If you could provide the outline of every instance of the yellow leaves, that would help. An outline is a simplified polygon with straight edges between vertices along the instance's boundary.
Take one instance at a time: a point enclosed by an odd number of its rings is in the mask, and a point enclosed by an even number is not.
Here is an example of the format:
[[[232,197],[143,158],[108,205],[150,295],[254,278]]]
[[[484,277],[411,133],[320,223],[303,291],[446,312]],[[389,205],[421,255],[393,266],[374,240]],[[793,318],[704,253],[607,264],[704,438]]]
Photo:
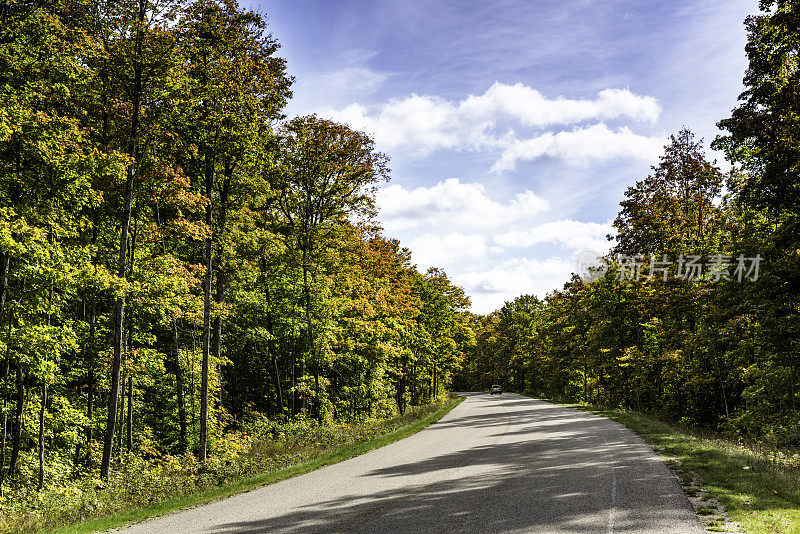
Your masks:
[[[13,256],[23,256],[37,243],[41,244],[46,241],[46,232],[43,228],[39,228],[29,225],[25,219],[19,216],[13,208],[7,207],[0,207],[0,250]]]
[[[111,290],[114,284],[113,280],[115,276],[109,272],[106,266],[101,264],[90,262],[86,262],[79,265],[76,274],[76,281],[81,288],[86,289],[91,289],[95,291],[106,291]]]
[[[127,283],[128,290],[131,300],[144,309],[157,314],[166,313],[172,318],[182,316],[188,313],[197,314],[201,306],[200,298],[196,294],[200,278],[205,269],[201,266],[187,265],[174,256],[168,254],[144,259],[137,264],[137,269],[134,276]]]
[[[13,349],[22,363],[41,380],[51,384],[55,380],[58,367],[57,363],[63,353],[77,349],[77,337],[74,331],[67,326],[62,327],[48,326],[40,324],[22,324],[17,328],[13,330],[9,344]]]
[[[166,237],[179,237],[183,239],[197,241],[202,241],[210,235],[210,229],[204,222],[192,221],[185,218],[177,218],[164,224],[162,232]]]
[[[13,132],[11,124],[10,117],[8,111],[4,105],[0,105],[0,143],[4,143],[9,140]]]

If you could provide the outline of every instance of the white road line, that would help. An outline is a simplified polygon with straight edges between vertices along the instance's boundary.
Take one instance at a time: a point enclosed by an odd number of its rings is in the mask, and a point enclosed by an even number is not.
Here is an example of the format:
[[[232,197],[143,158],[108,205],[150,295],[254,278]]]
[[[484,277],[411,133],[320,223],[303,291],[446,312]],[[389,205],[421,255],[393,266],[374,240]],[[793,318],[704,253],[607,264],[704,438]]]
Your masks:
[[[613,534],[614,530],[614,526],[615,520],[614,516],[616,500],[616,489],[617,485],[616,468],[612,467],[611,500],[608,517],[608,521],[607,534]],[[605,436],[606,435],[600,434],[605,444],[608,445],[608,441]]]
[[[616,469],[613,470],[613,475],[611,491],[611,505],[609,511],[607,534],[613,534],[614,530],[614,518],[616,495],[616,488],[617,484],[616,473]]]

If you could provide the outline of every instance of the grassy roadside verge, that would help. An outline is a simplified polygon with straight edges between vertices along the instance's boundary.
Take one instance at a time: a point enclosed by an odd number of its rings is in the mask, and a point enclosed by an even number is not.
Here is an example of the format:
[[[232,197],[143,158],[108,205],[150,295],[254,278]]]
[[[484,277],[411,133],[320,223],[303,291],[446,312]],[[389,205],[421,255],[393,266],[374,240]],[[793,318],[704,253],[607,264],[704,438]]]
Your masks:
[[[387,445],[417,432],[436,422],[461,402],[464,398],[455,398],[442,405],[439,409],[394,430],[367,440],[349,443],[302,462],[199,492],[173,497],[156,503],[62,527],[54,532],[65,534],[74,534],[100,531],[119,527],[180,509],[203,504],[270,484],[357,456],[373,449]],[[53,531],[49,528],[41,531]]]
[[[703,437],[639,413],[621,410],[611,410],[576,404],[562,404],[568,407],[584,410],[622,423],[636,433],[665,458],[681,480],[690,497],[699,492],[721,502],[729,517],[748,533],[800,533],[800,469],[795,458],[755,451],[743,445],[711,437]],[[698,512],[704,514],[702,506]]]

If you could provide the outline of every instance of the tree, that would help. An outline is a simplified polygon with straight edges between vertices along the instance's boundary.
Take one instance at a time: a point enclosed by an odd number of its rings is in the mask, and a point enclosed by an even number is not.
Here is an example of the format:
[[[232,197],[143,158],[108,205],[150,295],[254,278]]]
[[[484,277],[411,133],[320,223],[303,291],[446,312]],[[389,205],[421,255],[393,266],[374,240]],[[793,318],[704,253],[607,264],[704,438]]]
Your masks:
[[[692,133],[684,128],[676,136],[672,135],[659,165],[652,167],[654,173],[625,191],[626,199],[621,204],[622,209],[613,224],[617,231],[615,252],[625,254],[666,254],[670,255],[708,253],[717,239],[720,230],[718,210],[713,203],[720,193],[723,177],[716,164],[706,161],[701,142],[696,142]]]
[[[107,482],[112,495],[128,472],[165,473],[179,467],[196,487],[237,476],[254,467],[247,446],[299,428],[309,408],[321,421],[348,422],[393,416],[434,397],[450,386],[453,372],[473,350],[480,321],[468,312],[469,300],[440,268],[418,273],[406,248],[383,233],[375,220],[374,188],[388,177],[387,159],[367,135],[319,117],[300,117],[278,125],[291,81],[263,17],[242,9],[232,0],[128,0],[98,3],[87,0],[0,2],[0,270],[0,494],[11,483],[15,510],[36,502],[38,518],[95,513],[55,498],[87,484],[97,465]],[[204,460],[212,445],[226,462],[207,462],[196,472],[189,450]]]
[[[743,166],[745,173],[741,191],[741,200],[750,205],[768,210],[772,216],[790,215],[792,227],[797,219],[796,207],[800,201],[800,143],[797,139],[797,132],[800,125],[800,66],[796,60],[800,51],[800,6],[796,0],[760,0],[761,15],[748,16],[745,22],[748,33],[748,41],[745,49],[749,63],[744,78],[745,91],[739,96],[740,105],[732,111],[730,118],[719,121],[718,126],[729,134],[719,136],[711,146],[725,152],[728,159]]]
[[[86,259],[86,248],[78,236],[87,223],[84,213],[99,203],[100,197],[92,187],[91,178],[103,174],[116,175],[122,162],[115,154],[104,153],[93,146],[79,119],[92,79],[85,62],[96,55],[97,50],[85,31],[68,26],[60,16],[79,16],[90,7],[88,3],[77,2],[68,7],[33,2],[4,6],[2,37],[4,45],[0,54],[0,202],[2,278],[0,285],[0,313],[5,321],[4,374],[3,379],[4,415],[2,447],[0,454],[0,488],[5,466],[6,413],[9,372],[15,370],[15,408],[8,474],[15,477],[20,452],[26,389],[39,384],[39,487],[44,483],[45,455],[43,438],[49,387],[55,382],[55,365],[74,334],[66,317],[53,317],[74,287],[72,277]],[[9,291],[13,291],[13,310],[7,307]]]
[[[798,402],[798,376],[800,372],[800,348],[794,341],[800,332],[800,309],[797,304],[800,293],[800,219],[797,208],[800,201],[800,141],[796,135],[800,124],[800,67],[797,60],[800,49],[800,6],[795,0],[764,0],[759,3],[762,13],[746,18],[748,67],[744,77],[745,90],[739,97],[739,105],[717,125],[728,133],[717,137],[712,146],[725,152],[727,158],[737,166],[728,183],[730,193],[726,202],[734,249],[749,256],[760,255],[769,267],[755,284],[748,285],[744,294],[722,294],[733,313],[716,314],[723,331],[738,332],[744,329],[748,335],[748,344],[757,343],[761,349],[747,354],[749,363],[756,357],[764,371],[751,376],[751,383],[746,385],[743,394],[753,406],[752,417],[768,428],[795,421]],[[776,414],[772,401],[759,394],[768,374],[778,386],[770,386],[779,405],[789,407],[795,414]],[[741,351],[724,335],[725,345],[741,361]],[[747,324],[759,325],[759,328],[743,328]]]
[[[162,95],[160,91],[169,71],[175,39],[168,27],[175,14],[176,4],[137,0],[104,5],[103,22],[99,30],[105,54],[96,67],[101,73],[101,101],[112,105],[112,109],[125,109],[121,116],[109,117],[105,114],[97,136],[126,155],[129,160],[122,189],[118,257],[116,264],[116,276],[123,281],[128,277],[131,246],[131,224],[134,201],[135,187],[153,146],[148,135],[153,132],[158,115],[147,111],[155,108]],[[117,421],[121,365],[125,339],[125,319],[126,296],[123,290],[116,296],[114,312],[113,357],[111,373],[111,390],[101,466],[101,477],[107,479],[109,475],[112,450]],[[112,121],[114,131],[109,131],[108,124]]]
[[[311,288],[321,245],[341,223],[349,217],[370,216],[374,214],[374,187],[377,182],[388,179],[388,157],[374,149],[374,143],[367,135],[331,121],[313,116],[292,119],[279,129],[278,156],[275,167],[268,170],[271,182],[276,191],[276,205],[287,222],[294,247],[300,254],[308,352],[313,366],[317,418],[321,418],[320,358],[315,343]]]
[[[280,45],[269,35],[265,35],[266,20],[253,12],[241,10],[235,0],[200,0],[190,5],[183,18],[181,26],[182,44],[188,68],[190,101],[185,113],[183,135],[191,156],[185,167],[196,182],[202,185],[206,199],[205,221],[207,228],[204,263],[206,268],[204,284],[203,357],[199,450],[201,460],[207,456],[208,422],[208,390],[209,358],[219,361],[222,323],[219,308],[223,305],[228,269],[225,264],[230,246],[227,242],[229,212],[249,193],[247,181],[260,176],[254,169],[259,163],[269,165],[267,149],[272,121],[281,117],[280,112],[289,96],[290,79],[286,75],[284,61],[274,55]],[[214,299],[217,311],[212,310],[212,286],[216,280]]]

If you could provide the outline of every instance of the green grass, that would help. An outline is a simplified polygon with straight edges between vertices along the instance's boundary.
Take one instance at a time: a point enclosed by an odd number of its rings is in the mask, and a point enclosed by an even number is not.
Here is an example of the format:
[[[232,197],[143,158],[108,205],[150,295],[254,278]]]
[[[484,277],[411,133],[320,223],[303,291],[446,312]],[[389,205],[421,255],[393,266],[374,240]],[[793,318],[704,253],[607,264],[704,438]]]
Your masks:
[[[695,474],[702,491],[715,497],[723,504],[729,516],[734,520],[748,533],[800,533],[800,469],[769,454],[757,451],[740,444],[713,437],[705,437],[635,412],[603,409],[582,405],[570,404],[566,406],[583,410],[620,422],[635,432],[664,456],[677,459],[682,467],[676,467],[676,462],[671,466],[684,483],[691,479],[690,473]]]
[[[172,498],[147,506],[63,527],[54,532],[63,534],[73,534],[93,532],[116,528],[181,509],[211,502],[239,493],[249,491],[329,465],[334,464],[397,441],[421,430],[434,423],[463,401],[463,397],[450,400],[438,410],[393,431],[366,441],[352,443],[307,461],[278,470],[272,471],[197,493]]]

